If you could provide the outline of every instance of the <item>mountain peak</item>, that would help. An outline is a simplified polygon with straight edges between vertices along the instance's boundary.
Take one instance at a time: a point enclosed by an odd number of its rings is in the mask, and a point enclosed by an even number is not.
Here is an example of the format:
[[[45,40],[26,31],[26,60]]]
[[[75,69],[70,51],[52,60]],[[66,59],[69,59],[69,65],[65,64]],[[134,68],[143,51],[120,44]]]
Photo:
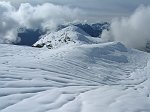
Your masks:
[[[97,40],[99,39],[97,39],[93,37],[92,37],[83,31],[83,30],[76,26],[72,25],[71,25],[67,27],[55,32],[52,32],[43,36],[41,36],[43,37],[32,46],[37,47],[43,47],[45,46],[50,49],[57,48],[58,48],[65,45],[83,44],[86,44],[97,43]]]

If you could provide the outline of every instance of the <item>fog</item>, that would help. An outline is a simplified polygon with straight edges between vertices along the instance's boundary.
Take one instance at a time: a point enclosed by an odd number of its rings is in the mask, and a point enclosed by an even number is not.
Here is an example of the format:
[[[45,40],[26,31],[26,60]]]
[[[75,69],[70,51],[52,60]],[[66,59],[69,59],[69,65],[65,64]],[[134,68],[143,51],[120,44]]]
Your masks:
[[[144,50],[147,43],[148,42],[150,41],[150,7],[140,6],[140,7],[136,9],[136,10],[132,15],[128,17],[116,18],[112,20],[111,24],[110,31],[103,31],[102,36],[103,41],[107,42],[108,41],[119,41],[125,44],[126,46],[142,50]]]

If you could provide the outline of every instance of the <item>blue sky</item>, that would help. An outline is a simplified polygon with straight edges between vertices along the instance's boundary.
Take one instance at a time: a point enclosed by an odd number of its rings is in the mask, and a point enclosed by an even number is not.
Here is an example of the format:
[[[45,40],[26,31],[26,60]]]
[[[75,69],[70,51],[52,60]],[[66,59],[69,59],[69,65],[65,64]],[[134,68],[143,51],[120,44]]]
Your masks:
[[[65,5],[74,8],[79,8],[86,12],[86,16],[87,20],[95,21],[99,19],[100,21],[100,19],[105,21],[106,20],[110,20],[115,17],[127,16],[134,12],[135,9],[141,5],[146,5],[146,6],[150,5],[150,0],[0,0],[3,1],[9,1],[16,5],[17,7],[20,3],[27,2],[28,2],[34,5],[37,4],[41,4],[47,2],[59,5]]]

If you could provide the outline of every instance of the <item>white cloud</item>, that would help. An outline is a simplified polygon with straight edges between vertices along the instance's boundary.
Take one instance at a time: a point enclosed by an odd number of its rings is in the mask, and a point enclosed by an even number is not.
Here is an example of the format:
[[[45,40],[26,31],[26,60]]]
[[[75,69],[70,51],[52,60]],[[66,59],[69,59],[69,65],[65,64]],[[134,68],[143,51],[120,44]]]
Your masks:
[[[145,47],[148,41],[150,41],[150,33],[149,28],[150,30],[150,7],[147,7],[141,6],[129,17],[124,17],[121,19],[114,19],[112,22],[111,26],[111,30],[108,32],[103,32],[102,37],[106,42],[106,38],[108,38],[108,40],[120,41],[126,45],[130,47],[136,48],[139,49],[145,49]]]
[[[32,6],[30,3],[24,3],[20,4],[19,8],[16,8],[13,6],[8,2],[0,2],[0,26],[1,24],[0,31],[0,42],[3,43],[9,43],[16,42],[20,39],[17,36],[17,28],[21,26],[29,28],[33,28],[54,29],[57,25],[62,23],[67,22],[73,21],[79,19],[80,15],[81,14],[83,13],[80,9],[67,7],[68,6],[61,6],[48,3],[45,3],[41,5]]]
[[[0,30],[0,42],[3,43],[7,43],[14,42],[18,41],[18,38],[16,34],[16,30],[13,29],[17,29],[17,24],[14,20],[9,17],[9,12],[13,11],[15,10],[13,6],[11,6],[11,4],[7,2],[0,2],[0,18],[1,16],[0,21],[0,27],[1,25]]]
[[[33,5],[40,4],[48,2],[54,4],[63,5],[73,7],[78,7],[87,12],[87,14],[86,16],[82,16],[82,18],[86,18],[87,20],[91,22],[98,21],[104,21],[109,20],[109,21],[114,17],[129,16],[138,6],[142,4],[145,5],[150,5],[150,0],[6,0],[4,1],[9,1],[16,5],[17,6],[21,3],[25,3],[27,2]]]

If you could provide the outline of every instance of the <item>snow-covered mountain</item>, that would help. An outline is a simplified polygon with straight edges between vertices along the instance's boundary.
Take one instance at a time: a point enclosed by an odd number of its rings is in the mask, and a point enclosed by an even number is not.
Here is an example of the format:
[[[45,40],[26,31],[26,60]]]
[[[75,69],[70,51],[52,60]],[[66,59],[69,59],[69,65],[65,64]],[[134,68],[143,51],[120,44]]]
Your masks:
[[[45,48],[37,49],[39,48],[21,46],[9,45],[0,45],[0,112],[150,112],[150,55],[141,51],[136,50],[127,48],[119,42],[110,42],[112,43],[88,44],[74,44],[69,46],[64,46],[57,49],[50,49]],[[70,29],[76,30],[75,34],[69,34],[71,41],[72,38],[78,42],[82,40],[76,38],[77,33],[83,31],[73,27],[68,27],[70,33]],[[88,36],[86,33],[83,36],[86,36],[82,38],[87,38]],[[88,40],[87,43],[93,42],[94,41]],[[58,33],[58,37],[62,33]]]
[[[41,28],[33,29],[28,29],[24,27],[20,27],[19,29],[18,27],[18,36],[20,39],[21,40],[17,42],[19,43],[13,43],[17,45],[22,45],[31,46],[41,38],[41,36],[46,35],[48,31],[49,32],[53,32],[52,31],[47,29],[48,30],[39,29]],[[88,34],[93,37],[100,37],[100,34],[101,36],[103,30],[105,29],[109,30],[110,24],[106,22],[102,23],[96,23],[92,24],[86,23],[85,24],[81,23],[68,23],[64,25],[62,24],[63,25],[58,25],[56,29],[56,31],[62,30],[63,29],[71,25],[75,26],[81,29]]]
[[[98,38],[92,37],[81,29],[80,28],[73,25],[69,26],[65,28],[55,32],[52,32],[41,37],[42,38],[33,45],[35,47],[41,47],[45,46],[50,49],[57,48],[58,48],[65,45],[71,45],[86,44],[90,44],[99,43],[100,41],[100,39]]]

